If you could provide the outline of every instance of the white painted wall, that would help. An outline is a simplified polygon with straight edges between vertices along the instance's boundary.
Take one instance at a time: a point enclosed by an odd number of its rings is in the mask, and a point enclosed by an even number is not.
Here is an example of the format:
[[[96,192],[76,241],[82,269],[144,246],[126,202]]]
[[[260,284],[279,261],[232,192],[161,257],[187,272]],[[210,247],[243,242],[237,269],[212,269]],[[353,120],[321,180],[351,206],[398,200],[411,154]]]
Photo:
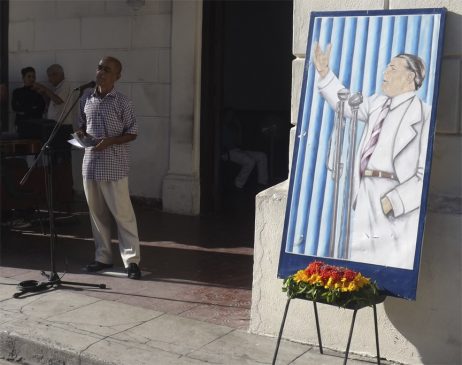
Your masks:
[[[38,81],[46,81],[46,68],[53,63],[59,63],[64,67],[66,78],[76,86],[94,79],[96,66],[103,55],[111,55],[120,59],[124,68],[121,78],[118,83],[119,90],[126,94],[133,100],[139,126],[139,135],[136,141],[132,143],[132,160],[130,176],[130,187],[132,195],[160,200],[162,196],[162,183],[169,167],[169,157],[171,90],[171,46],[172,0],[147,0],[138,10],[129,5],[126,0],[61,1],[57,0],[10,0],[9,63],[10,93],[14,88],[22,85],[20,71],[24,66],[32,66],[36,69]],[[74,155],[74,188],[82,190],[80,167],[82,155],[78,150]],[[11,112],[11,121],[15,118]]]
[[[448,8],[442,75],[430,188],[430,208],[427,216],[418,290],[416,301],[407,301],[389,297],[378,309],[378,314],[381,356],[404,364],[442,364],[453,365],[462,363],[462,298],[461,294],[462,282],[462,217],[460,210],[460,202],[462,198],[462,109],[461,104],[462,76],[462,2],[457,0],[391,0],[387,1],[357,0],[340,1],[332,0],[294,0],[294,36],[293,53],[296,57],[293,63],[292,110],[292,122],[296,124],[308,30],[310,11],[444,7]],[[250,332],[277,336],[287,296],[281,292],[282,281],[276,278],[287,197],[288,183],[284,182],[257,195],[255,235],[254,268]],[[323,305],[318,306],[324,346],[344,352],[352,313]],[[284,333],[285,338],[312,344],[318,344],[311,303],[302,301],[292,301]],[[351,351],[369,356],[375,356],[375,349],[372,310],[364,309],[358,313],[352,344]],[[291,138],[291,152],[293,148],[293,132]]]
[[[162,202],[164,211],[190,215],[199,215],[200,203],[200,185],[199,181],[200,151],[200,80],[202,40],[202,0],[186,1],[173,1],[172,38],[172,60],[171,64],[172,72],[172,79],[171,83],[172,93],[170,140],[169,153],[169,166],[168,173],[163,182]]]

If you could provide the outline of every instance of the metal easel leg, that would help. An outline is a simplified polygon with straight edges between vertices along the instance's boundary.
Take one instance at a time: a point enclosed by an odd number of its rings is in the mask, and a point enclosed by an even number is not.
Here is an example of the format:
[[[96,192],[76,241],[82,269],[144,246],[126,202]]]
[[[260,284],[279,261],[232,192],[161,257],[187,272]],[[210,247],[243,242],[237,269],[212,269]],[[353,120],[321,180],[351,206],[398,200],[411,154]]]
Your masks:
[[[272,362],[272,365],[275,365],[279,347],[286,319],[291,299],[289,297],[288,300],[287,300],[284,313],[278,337],[275,351]]]
[[[343,365],[346,365],[348,358],[349,351],[352,337],[354,326],[357,310],[355,309],[353,313],[352,321],[350,329],[348,341]]]
[[[316,325],[318,340],[319,345],[320,353],[323,354],[323,349],[321,337],[319,322],[318,316],[317,305],[315,301],[313,301],[314,310],[315,316]]]
[[[377,313],[376,306],[374,303],[373,308],[374,319],[375,333],[376,344],[377,356],[377,364],[380,365],[380,356],[379,341],[378,330]]]

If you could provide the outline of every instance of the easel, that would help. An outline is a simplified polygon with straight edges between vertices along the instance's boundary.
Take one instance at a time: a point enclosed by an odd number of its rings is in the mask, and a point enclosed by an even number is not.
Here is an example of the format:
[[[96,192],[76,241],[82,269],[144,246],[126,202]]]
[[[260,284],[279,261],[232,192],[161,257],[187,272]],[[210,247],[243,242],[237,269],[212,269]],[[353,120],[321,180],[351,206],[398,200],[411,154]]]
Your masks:
[[[353,314],[349,334],[343,365],[346,365],[348,358],[351,341],[356,317],[357,311],[361,309],[371,305],[373,308],[374,323],[375,331],[376,348],[377,354],[377,364],[380,365],[380,355],[378,331],[377,316],[376,304],[383,302],[387,296],[379,296],[375,302],[369,305],[367,304],[355,304],[344,307],[339,307],[347,309],[353,310]],[[275,365],[282,335],[288,311],[291,300],[294,299],[311,300],[304,298],[288,298],[286,304],[282,321],[277,341],[275,352],[273,358],[272,365]],[[314,309],[315,319],[320,353],[323,354],[323,349],[317,307],[317,301],[312,301]],[[324,304],[336,306],[336,305],[323,302],[321,303]]]

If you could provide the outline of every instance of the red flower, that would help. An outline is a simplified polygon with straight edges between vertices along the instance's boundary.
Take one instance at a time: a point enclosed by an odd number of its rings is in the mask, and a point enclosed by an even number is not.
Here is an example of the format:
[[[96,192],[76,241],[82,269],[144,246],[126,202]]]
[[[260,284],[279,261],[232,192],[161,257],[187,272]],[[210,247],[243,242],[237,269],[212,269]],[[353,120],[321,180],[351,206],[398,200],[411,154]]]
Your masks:
[[[309,264],[305,271],[306,271],[307,274],[311,276],[312,275],[316,273],[319,273],[321,269],[325,264],[323,262],[319,261],[313,261],[313,262]]]
[[[341,280],[343,277],[343,272],[339,271],[333,271],[331,274],[331,276],[335,283],[341,281]]]
[[[322,269],[320,274],[323,280],[327,281],[327,280],[335,274],[335,269],[333,269],[333,268],[329,266]]]
[[[357,273],[351,270],[347,269],[344,273],[344,278],[348,281],[353,281],[357,274]]]
[[[305,270],[305,273],[309,276],[316,274],[320,275],[323,282],[326,283],[330,279],[335,283],[339,282],[344,278],[348,283],[354,280],[357,274],[355,271],[342,267],[328,265],[320,261],[314,261],[309,264]]]

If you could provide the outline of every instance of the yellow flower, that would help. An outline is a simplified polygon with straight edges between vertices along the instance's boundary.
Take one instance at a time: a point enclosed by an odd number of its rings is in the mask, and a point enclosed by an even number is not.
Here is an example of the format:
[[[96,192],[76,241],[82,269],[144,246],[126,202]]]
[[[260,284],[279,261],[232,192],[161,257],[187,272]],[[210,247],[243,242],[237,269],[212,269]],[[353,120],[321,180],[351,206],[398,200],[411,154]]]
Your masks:
[[[358,287],[358,288],[362,288],[364,286],[369,284],[370,282],[371,281],[367,278],[363,276],[359,273],[358,273],[355,278],[354,281]]]
[[[294,279],[296,283],[305,282],[309,283],[308,277],[305,271],[304,270],[300,270],[294,275]]]
[[[327,289],[331,288],[333,285],[333,278],[330,277],[324,287]]]
[[[323,285],[323,283],[320,275],[316,274],[313,274],[309,277],[308,282],[311,284],[319,284]]]
[[[347,288],[347,291],[353,292],[351,291],[357,291],[359,288],[355,282],[353,281],[354,282],[350,282]]]

